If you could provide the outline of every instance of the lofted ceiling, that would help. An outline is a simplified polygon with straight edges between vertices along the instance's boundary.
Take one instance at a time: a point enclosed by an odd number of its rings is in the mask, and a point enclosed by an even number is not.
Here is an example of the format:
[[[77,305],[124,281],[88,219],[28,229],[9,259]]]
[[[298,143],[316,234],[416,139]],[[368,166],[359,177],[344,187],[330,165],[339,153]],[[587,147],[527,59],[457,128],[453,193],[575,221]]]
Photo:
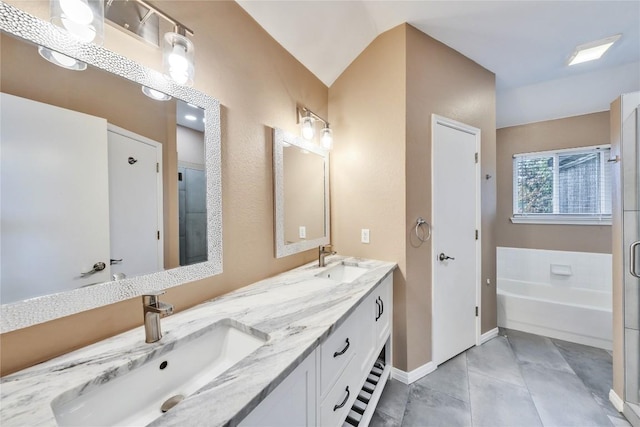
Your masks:
[[[368,0],[332,1],[299,0],[295,1],[237,0],[240,5],[277,41],[329,87],[357,56],[380,34],[404,22],[408,23],[466,56],[496,74],[499,125],[501,110],[514,110],[504,103],[513,102],[514,93],[523,98],[521,88],[538,86],[545,83],[579,78],[581,85],[610,85],[595,95],[604,98],[592,102],[594,108],[602,110],[619,93],[640,88],[640,1],[432,1],[372,1]],[[599,60],[568,67],[566,63],[576,46],[616,34],[622,34],[622,38]],[[537,118],[514,118],[502,121],[507,125]]]

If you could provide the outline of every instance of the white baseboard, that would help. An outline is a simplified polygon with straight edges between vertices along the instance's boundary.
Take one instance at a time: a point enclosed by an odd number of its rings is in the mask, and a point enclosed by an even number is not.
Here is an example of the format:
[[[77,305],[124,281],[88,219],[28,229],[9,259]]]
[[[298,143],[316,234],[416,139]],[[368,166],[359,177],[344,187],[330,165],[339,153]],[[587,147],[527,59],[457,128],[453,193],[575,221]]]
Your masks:
[[[393,378],[405,384],[410,384],[416,381],[430,373],[436,370],[437,366],[431,361],[409,372],[406,372],[394,367],[392,370],[392,378]]]
[[[481,345],[490,340],[498,336],[499,332],[499,330],[497,327],[485,333],[480,336],[480,342],[479,344]]]
[[[609,399],[612,404],[618,412],[623,412],[624,404],[624,402],[617,394],[613,389],[610,389],[609,395]]]

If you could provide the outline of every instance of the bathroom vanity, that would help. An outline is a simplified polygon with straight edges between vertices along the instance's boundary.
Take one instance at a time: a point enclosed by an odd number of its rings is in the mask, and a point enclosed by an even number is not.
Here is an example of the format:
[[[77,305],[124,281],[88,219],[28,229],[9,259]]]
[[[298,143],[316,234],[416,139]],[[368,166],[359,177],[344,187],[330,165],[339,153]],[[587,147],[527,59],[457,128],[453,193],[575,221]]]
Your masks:
[[[124,333],[3,378],[1,383],[2,403],[0,422],[3,426],[32,425],[150,425],[165,426],[204,425],[312,425],[341,426],[349,416],[359,425],[367,425],[391,369],[392,278],[395,263],[330,256],[326,267],[319,268],[315,262],[248,286],[162,320],[163,338],[154,344],[145,344],[142,326]]]

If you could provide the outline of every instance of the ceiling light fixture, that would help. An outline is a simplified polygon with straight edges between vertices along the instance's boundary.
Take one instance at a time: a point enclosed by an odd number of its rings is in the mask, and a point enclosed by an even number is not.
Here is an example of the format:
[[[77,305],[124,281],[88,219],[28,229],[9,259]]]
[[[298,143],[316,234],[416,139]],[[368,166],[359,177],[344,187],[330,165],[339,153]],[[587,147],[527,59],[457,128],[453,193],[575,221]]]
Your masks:
[[[576,49],[567,62],[569,66],[601,58],[604,54],[621,36],[621,33],[613,36],[577,46]]]
[[[297,107],[297,121],[301,126],[301,131],[302,137],[308,140],[312,140],[315,135],[315,121],[323,122],[324,126],[321,132],[321,143],[324,148],[328,150],[331,150],[333,146],[333,135],[328,122],[310,110],[305,107]]]
[[[102,0],[50,0],[50,20],[57,28],[73,37],[83,43],[94,43],[100,46],[103,42],[104,28],[104,9]],[[42,46],[39,46],[38,50],[41,56],[47,60],[61,67],[72,70],[83,70],[87,68],[86,64],[69,56]]]

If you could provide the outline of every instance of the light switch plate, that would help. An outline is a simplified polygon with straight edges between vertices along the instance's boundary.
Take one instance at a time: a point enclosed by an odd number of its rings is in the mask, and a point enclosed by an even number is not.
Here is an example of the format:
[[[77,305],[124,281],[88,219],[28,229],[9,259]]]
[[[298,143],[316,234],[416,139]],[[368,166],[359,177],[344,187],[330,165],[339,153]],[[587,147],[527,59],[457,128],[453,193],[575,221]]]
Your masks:
[[[304,239],[306,238],[306,227],[304,226],[300,226],[299,229],[299,238]]]
[[[368,229],[362,229],[361,232],[361,243],[365,243],[366,244],[370,243],[370,230]]]

